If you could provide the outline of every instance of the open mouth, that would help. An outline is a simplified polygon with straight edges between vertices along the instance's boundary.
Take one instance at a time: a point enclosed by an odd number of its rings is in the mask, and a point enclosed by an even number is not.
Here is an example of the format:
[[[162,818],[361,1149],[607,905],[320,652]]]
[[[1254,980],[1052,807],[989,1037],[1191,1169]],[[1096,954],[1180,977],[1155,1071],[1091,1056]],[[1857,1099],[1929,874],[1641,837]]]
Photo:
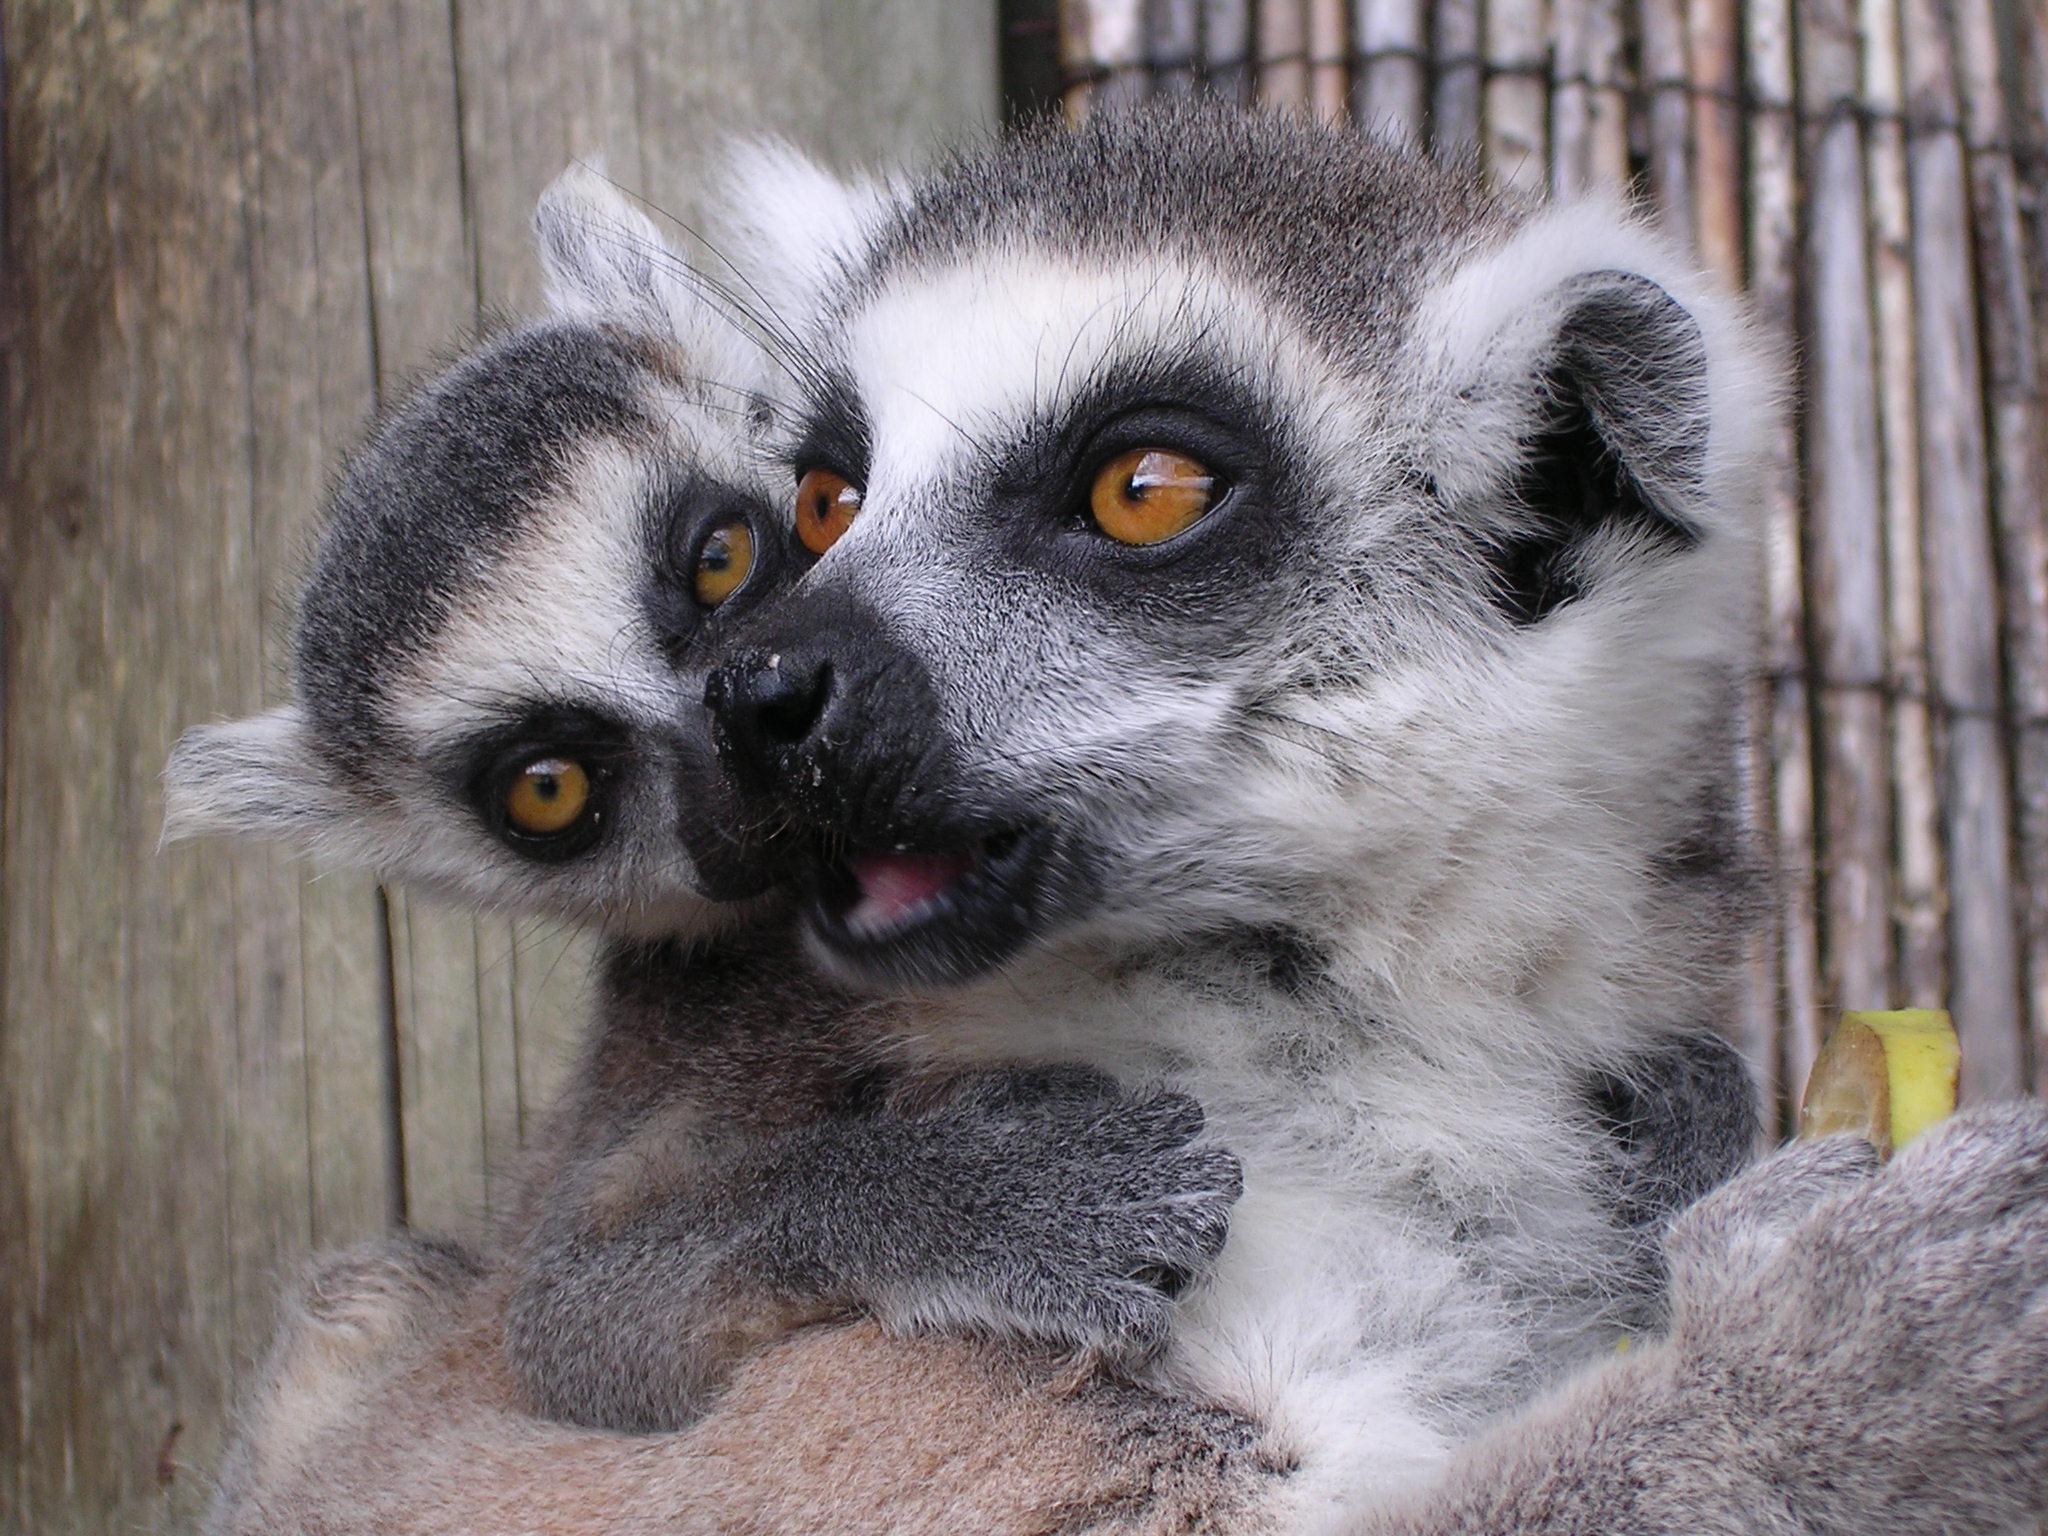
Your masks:
[[[1011,828],[936,852],[898,850],[860,853],[823,862],[811,908],[811,928],[832,956],[860,970],[877,972],[893,979],[934,984],[962,980],[1001,962],[1028,940],[1045,915],[1051,841],[1048,827]]]

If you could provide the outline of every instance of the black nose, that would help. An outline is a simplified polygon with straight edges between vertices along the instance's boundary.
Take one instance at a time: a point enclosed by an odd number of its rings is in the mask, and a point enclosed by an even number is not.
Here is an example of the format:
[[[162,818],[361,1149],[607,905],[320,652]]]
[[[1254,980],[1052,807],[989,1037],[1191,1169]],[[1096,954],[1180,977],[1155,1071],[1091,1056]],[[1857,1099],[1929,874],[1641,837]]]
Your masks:
[[[705,702],[714,719],[719,750],[736,771],[770,781],[786,770],[793,749],[801,747],[819,727],[832,692],[833,672],[830,660],[820,652],[804,653],[791,650],[746,658],[712,670],[706,681]]]

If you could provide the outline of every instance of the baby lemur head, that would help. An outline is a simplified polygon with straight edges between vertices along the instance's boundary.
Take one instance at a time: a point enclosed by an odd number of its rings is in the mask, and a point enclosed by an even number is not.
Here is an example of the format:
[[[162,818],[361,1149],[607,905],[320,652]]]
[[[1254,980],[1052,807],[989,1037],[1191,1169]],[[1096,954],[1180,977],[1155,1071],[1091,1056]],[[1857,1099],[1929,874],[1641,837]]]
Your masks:
[[[710,690],[723,751],[746,789],[817,834],[813,940],[842,974],[901,982],[957,981],[1040,943],[1148,943],[1261,924],[1346,935],[1367,974],[1465,978],[1499,995],[1632,965],[1644,930],[1696,921],[1655,888],[1726,871],[1717,807],[1729,765],[1724,686],[1744,638],[1742,566],[1766,371],[1731,305],[1674,252],[1610,207],[1524,209],[1424,160],[1335,128],[1186,106],[1032,133],[961,161],[913,188],[850,266],[834,248],[806,275],[797,224],[778,253],[778,291],[810,295],[813,357],[782,451],[799,480],[795,531],[814,563],[788,596],[739,624]]]
[[[483,343],[387,413],[343,473],[298,615],[292,702],[249,719],[198,728],[181,740],[166,773],[168,835],[224,830],[282,839],[404,882],[492,904],[562,914],[628,932],[672,932],[697,925],[710,898],[745,894],[763,881],[758,861],[740,856],[734,807],[708,746],[697,660],[713,616],[741,612],[784,582],[789,541],[769,507],[756,452],[774,354],[712,306],[649,221],[592,172],[574,171],[551,188],[535,220],[548,277],[550,316]]]

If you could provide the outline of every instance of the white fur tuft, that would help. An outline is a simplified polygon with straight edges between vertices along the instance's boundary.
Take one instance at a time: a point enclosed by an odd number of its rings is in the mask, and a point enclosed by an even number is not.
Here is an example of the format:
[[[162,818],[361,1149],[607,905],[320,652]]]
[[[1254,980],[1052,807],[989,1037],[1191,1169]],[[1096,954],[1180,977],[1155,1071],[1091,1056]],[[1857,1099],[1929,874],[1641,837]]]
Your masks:
[[[247,718],[194,727],[181,736],[163,772],[165,845],[205,834],[234,834],[270,838],[305,848],[346,818],[345,804],[308,742],[304,718],[297,705],[285,705]]]
[[[781,139],[763,138],[733,140],[726,149],[719,177],[721,194],[715,226],[721,253],[745,278],[746,286],[770,321],[799,334],[808,327],[823,293],[856,266],[868,244],[890,214],[900,194],[886,180],[842,177]]]

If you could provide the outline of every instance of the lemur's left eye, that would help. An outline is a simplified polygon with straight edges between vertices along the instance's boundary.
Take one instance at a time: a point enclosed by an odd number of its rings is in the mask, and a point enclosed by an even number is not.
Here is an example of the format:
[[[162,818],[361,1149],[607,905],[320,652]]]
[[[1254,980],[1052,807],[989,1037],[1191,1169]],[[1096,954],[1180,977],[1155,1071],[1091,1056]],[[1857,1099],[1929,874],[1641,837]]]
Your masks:
[[[529,837],[552,838],[568,831],[580,822],[591,804],[591,784],[588,771],[579,761],[568,757],[546,756],[529,761],[517,771],[504,791],[503,804],[507,823],[514,830]]]
[[[1143,447],[1126,452],[1106,462],[1097,472],[1090,491],[1090,510],[1097,527],[1110,538],[1130,546],[1158,544],[1186,530],[1205,515],[1216,501],[1217,478],[1204,463],[1178,451],[1160,447]]]
[[[802,475],[796,491],[796,523],[799,540],[813,555],[822,555],[846,532],[860,507],[863,494],[847,478],[829,470],[814,467]]]
[[[706,609],[717,608],[745,584],[754,566],[755,549],[752,529],[746,522],[736,520],[713,527],[699,548],[693,564],[693,591],[697,602]]]

